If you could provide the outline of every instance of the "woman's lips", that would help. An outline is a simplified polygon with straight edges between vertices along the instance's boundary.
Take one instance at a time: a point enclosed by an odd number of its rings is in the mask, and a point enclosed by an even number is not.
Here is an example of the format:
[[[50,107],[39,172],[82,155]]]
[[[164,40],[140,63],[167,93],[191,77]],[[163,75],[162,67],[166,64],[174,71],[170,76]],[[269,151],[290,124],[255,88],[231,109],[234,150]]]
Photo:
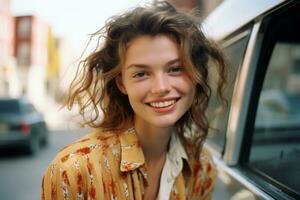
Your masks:
[[[168,112],[172,111],[175,107],[176,103],[179,99],[180,98],[169,98],[167,99],[163,99],[157,100],[147,103],[147,105],[151,107],[155,112],[164,113],[164,112]]]

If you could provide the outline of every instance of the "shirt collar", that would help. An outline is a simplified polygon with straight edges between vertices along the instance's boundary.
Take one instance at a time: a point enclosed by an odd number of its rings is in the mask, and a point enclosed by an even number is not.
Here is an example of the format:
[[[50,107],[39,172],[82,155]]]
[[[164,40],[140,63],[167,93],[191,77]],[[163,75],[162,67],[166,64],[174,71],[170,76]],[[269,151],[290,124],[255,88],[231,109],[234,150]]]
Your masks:
[[[189,160],[189,158],[177,134],[173,133],[175,134],[172,134],[170,141],[168,154],[167,157],[170,161],[171,167],[172,165],[172,172],[173,176],[177,176],[182,170],[188,177],[190,175],[191,171],[191,166]]]
[[[121,156],[120,171],[125,172],[131,171],[136,169],[145,164],[145,160],[143,152],[134,128],[130,128],[120,134],[121,154]],[[183,166],[182,160],[184,159],[188,164],[188,157],[186,152],[181,142],[177,135],[178,134],[173,133],[171,136],[169,147],[168,156],[173,163],[180,162],[181,166],[180,169],[182,169],[182,164]]]
[[[122,132],[119,138],[120,138],[121,150],[121,156],[120,171],[125,172],[131,171],[136,169],[141,166],[145,163],[145,160],[143,152],[135,132],[135,128],[131,128],[123,132]]]
[[[170,139],[169,149],[168,153],[171,158],[182,158],[186,160],[188,160],[188,157],[186,152],[177,135],[177,133],[176,135],[175,133],[171,135],[171,141]]]

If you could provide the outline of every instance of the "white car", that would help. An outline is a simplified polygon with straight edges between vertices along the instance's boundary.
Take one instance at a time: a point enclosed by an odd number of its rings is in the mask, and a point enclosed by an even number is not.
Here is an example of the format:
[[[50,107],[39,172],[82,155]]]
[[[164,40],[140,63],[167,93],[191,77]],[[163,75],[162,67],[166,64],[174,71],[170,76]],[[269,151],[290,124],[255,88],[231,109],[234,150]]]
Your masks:
[[[211,130],[206,145],[211,150],[218,169],[218,178],[212,199],[218,200],[237,199],[300,199],[300,0],[254,0],[250,1],[226,0],[210,14],[204,22],[203,29],[208,37],[217,41],[221,46],[230,64],[230,79],[226,93],[229,105],[228,109],[223,114],[210,112],[211,125],[219,131]],[[215,105],[213,98],[211,106]],[[209,67],[213,69],[213,65]]]

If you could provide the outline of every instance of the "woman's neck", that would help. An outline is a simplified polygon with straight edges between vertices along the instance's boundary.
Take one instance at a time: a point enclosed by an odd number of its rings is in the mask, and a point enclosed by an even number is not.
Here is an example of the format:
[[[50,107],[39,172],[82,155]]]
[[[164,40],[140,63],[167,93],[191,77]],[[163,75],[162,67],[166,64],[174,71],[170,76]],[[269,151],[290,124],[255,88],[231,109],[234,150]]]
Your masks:
[[[165,157],[167,151],[169,140],[173,130],[173,127],[157,127],[146,125],[143,123],[137,123],[139,122],[135,123],[135,129],[141,145],[145,156],[146,162],[147,164],[152,163],[154,163],[162,159],[162,157]]]

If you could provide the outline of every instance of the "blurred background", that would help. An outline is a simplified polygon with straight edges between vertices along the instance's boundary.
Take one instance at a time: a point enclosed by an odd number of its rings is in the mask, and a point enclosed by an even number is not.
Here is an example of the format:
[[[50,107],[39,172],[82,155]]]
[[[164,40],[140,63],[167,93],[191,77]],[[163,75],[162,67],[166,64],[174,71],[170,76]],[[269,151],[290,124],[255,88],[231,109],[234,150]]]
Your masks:
[[[75,111],[69,111],[61,106],[73,77],[82,54],[87,55],[93,48],[93,42],[86,48],[91,33],[95,32],[103,26],[107,18],[120,13],[135,6],[153,2],[156,0],[130,0],[126,1],[116,0],[107,1],[89,0],[0,0],[0,200],[7,200],[21,199],[26,200],[39,199],[42,174],[47,166],[62,147],[92,130],[80,127],[77,123],[80,119],[76,118]],[[213,0],[209,1],[199,0],[170,0],[170,2],[178,8],[188,12],[192,9],[197,7],[201,12],[203,18],[223,1],[221,0]]]

